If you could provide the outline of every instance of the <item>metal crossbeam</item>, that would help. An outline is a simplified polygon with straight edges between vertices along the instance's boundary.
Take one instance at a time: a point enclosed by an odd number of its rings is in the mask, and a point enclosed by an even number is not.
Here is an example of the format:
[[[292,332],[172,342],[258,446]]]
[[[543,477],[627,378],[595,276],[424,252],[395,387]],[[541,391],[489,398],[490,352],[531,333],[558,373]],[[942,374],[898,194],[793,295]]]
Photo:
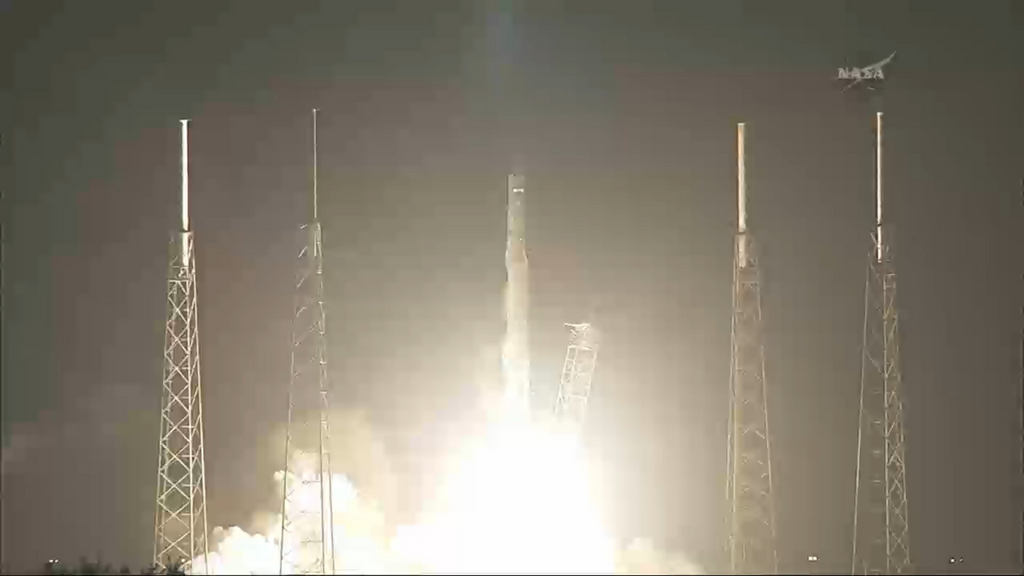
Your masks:
[[[172,243],[167,292],[167,308],[162,395],[153,562],[160,569],[166,569],[172,562],[183,561],[185,570],[190,570],[192,559],[202,558],[205,567],[208,550],[207,535],[205,479],[195,266],[192,232],[180,232]]]
[[[597,331],[588,323],[566,325],[570,330],[570,338],[561,376],[555,410],[556,424],[575,433],[580,432],[584,423],[597,357]]]
[[[854,574],[907,574],[913,571],[910,552],[908,505],[905,471],[906,451],[904,424],[903,387],[899,349],[899,329],[895,270],[888,242],[883,245],[877,232],[873,237],[873,248],[868,264],[865,297],[865,312],[854,524],[853,561],[852,569]],[[891,233],[886,229],[886,239],[891,243]]]
[[[286,470],[283,493],[280,574],[334,574],[333,506],[330,460],[327,392],[326,331],[324,310],[320,229],[319,222],[301,228],[307,244],[299,252],[300,265],[296,284],[292,347],[292,365],[289,392],[288,430],[286,444]],[[315,471],[297,471],[302,455],[311,455],[315,460]]]
[[[759,270],[755,245],[748,231],[736,235],[734,264],[728,458],[727,497],[729,512],[729,530],[728,547],[730,571],[734,574],[777,574],[777,560],[766,385],[765,377]]]
[[[884,218],[883,185],[882,111],[875,114],[876,149],[875,153],[876,219],[867,271],[862,358],[852,556],[852,574],[907,574],[913,571],[910,552],[908,507],[905,472],[906,452],[904,428],[903,387],[899,348],[899,331],[895,267],[891,250],[891,231]]]

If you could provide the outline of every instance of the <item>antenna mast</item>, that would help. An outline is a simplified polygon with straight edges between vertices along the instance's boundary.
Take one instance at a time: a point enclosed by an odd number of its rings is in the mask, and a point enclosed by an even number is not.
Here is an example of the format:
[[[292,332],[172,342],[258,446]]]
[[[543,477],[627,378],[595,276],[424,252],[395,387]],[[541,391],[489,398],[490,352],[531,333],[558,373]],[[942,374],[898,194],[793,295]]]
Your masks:
[[[181,187],[181,194],[182,198],[181,205],[181,231],[185,232],[189,231],[188,203],[188,124],[189,120],[185,119],[180,121],[182,126],[181,135],[181,172],[182,176]]]
[[[329,451],[327,345],[323,282],[322,237],[317,211],[316,154],[316,108],[313,112],[314,167],[313,190],[313,221],[300,227],[301,244],[296,282],[291,348],[292,364],[290,381],[282,506],[282,528],[280,542],[279,574],[333,574],[335,570],[333,519],[333,486]]]
[[[883,257],[884,243],[882,232],[883,221],[882,164],[882,112],[876,112],[876,173],[875,177],[876,187],[876,258],[877,262],[881,262]]]
[[[765,377],[759,270],[754,240],[747,228],[745,162],[745,125],[741,122],[738,126],[738,225],[735,239],[731,349],[728,460],[726,496],[729,510],[728,547],[730,572],[734,574],[776,574],[777,570],[773,493],[768,423],[767,390]]]
[[[318,168],[317,151],[317,114],[318,110],[314,108],[312,111],[313,115],[313,221],[318,223],[318,193],[317,186],[318,176],[317,172]]]
[[[882,217],[882,112],[877,112],[876,118],[876,224],[872,240],[873,248],[868,261],[865,295],[865,314],[862,350],[862,365],[856,476],[852,570],[853,574],[906,574],[912,572],[909,537],[908,501],[905,474],[906,452],[903,403],[904,394],[899,349],[899,331],[895,268],[890,247],[891,233]]]
[[[167,315],[165,335],[158,473],[153,564],[164,571],[174,561],[184,561],[186,570],[194,574],[193,560],[201,560],[201,573],[208,571],[205,477],[201,396],[195,264],[193,234],[189,228],[188,209],[188,165],[187,134],[188,120],[181,120],[182,171],[181,196],[181,229],[171,241],[167,291]]]

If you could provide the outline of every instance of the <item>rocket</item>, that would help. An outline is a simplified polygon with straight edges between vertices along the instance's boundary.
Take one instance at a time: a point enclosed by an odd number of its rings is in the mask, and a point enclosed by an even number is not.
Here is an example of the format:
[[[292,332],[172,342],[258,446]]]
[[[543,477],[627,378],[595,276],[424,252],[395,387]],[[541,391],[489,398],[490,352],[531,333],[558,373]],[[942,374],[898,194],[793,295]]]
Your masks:
[[[530,372],[528,327],[529,297],[528,265],[525,240],[525,179],[523,175],[509,174],[507,181],[507,212],[505,309],[506,327],[505,341],[502,353],[502,370],[504,382],[504,397],[509,415],[521,418],[529,418],[530,396]]]

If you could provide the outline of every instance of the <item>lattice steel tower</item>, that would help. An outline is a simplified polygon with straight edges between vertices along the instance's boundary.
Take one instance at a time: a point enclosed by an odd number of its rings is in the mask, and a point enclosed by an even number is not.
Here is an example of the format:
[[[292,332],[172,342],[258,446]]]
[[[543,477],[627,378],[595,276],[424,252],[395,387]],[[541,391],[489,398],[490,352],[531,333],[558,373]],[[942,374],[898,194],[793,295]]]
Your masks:
[[[321,232],[317,209],[316,108],[313,112],[313,176],[312,221],[300,228],[301,247],[296,282],[292,333],[291,368],[282,506],[282,523],[279,570],[281,574],[334,574],[335,567],[331,470],[329,452],[328,391]]]
[[[883,219],[882,172],[882,112],[876,114],[876,224],[872,239],[873,245],[868,259],[862,356],[862,365],[852,567],[853,574],[906,574],[912,571],[909,537],[908,506],[905,476],[905,443],[902,378],[901,374],[895,268],[889,245],[889,228]]]
[[[738,130],[738,229],[735,238],[733,276],[730,385],[730,410],[729,414],[727,499],[729,510],[729,527],[728,548],[730,571],[735,574],[756,574],[777,573],[774,512],[761,310],[760,275],[754,239],[747,229],[744,143],[745,125],[740,122]]]
[[[556,426],[575,434],[581,430],[585,420],[586,410],[596,365],[598,349],[597,330],[589,323],[564,325],[570,330],[570,337],[559,386],[555,409]]]
[[[200,558],[205,571],[207,564],[207,525],[197,308],[194,238],[189,226],[188,203],[188,120],[181,120],[181,171],[182,177],[181,230],[172,238],[167,290],[167,315],[165,337],[156,511],[153,563],[162,569],[172,562],[184,560],[186,570],[191,571],[191,560]]]

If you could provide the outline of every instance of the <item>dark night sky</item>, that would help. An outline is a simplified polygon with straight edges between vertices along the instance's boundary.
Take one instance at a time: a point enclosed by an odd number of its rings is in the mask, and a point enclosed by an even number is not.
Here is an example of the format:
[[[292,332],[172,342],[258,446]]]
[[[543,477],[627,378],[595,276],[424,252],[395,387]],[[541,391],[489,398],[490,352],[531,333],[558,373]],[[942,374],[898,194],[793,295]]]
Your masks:
[[[210,525],[245,524],[270,493],[281,452],[273,433],[285,419],[294,230],[304,220],[309,186],[309,108],[319,107],[321,217],[324,228],[334,405],[362,411],[400,484],[396,515],[412,513],[420,486],[477,401],[475,379],[500,339],[504,238],[504,175],[518,162],[528,175],[534,385],[548,391],[556,382],[566,340],[561,323],[580,319],[592,297],[600,300],[605,340],[588,424],[592,449],[607,470],[615,533],[646,536],[708,564],[716,556],[725,466],[732,230],[735,220],[735,122],[747,121],[751,226],[762,244],[774,477],[782,567],[795,568],[811,553],[836,572],[849,567],[864,278],[872,214],[872,115],[868,104],[832,83],[837,66],[870,63],[897,49],[885,92],[887,205],[896,230],[908,405],[908,470],[913,553],[921,570],[938,569],[955,553],[980,572],[1018,570],[1020,491],[1018,421],[1021,237],[1020,178],[1024,176],[1024,9],[1008,2],[756,3],[706,2],[453,3],[449,2],[191,3],[21,1],[0,9],[9,82],[0,93],[6,180],[3,327],[5,560],[17,567],[93,553],[141,565],[151,552],[167,245],[177,207],[179,118],[191,117],[192,214],[197,241]]]

